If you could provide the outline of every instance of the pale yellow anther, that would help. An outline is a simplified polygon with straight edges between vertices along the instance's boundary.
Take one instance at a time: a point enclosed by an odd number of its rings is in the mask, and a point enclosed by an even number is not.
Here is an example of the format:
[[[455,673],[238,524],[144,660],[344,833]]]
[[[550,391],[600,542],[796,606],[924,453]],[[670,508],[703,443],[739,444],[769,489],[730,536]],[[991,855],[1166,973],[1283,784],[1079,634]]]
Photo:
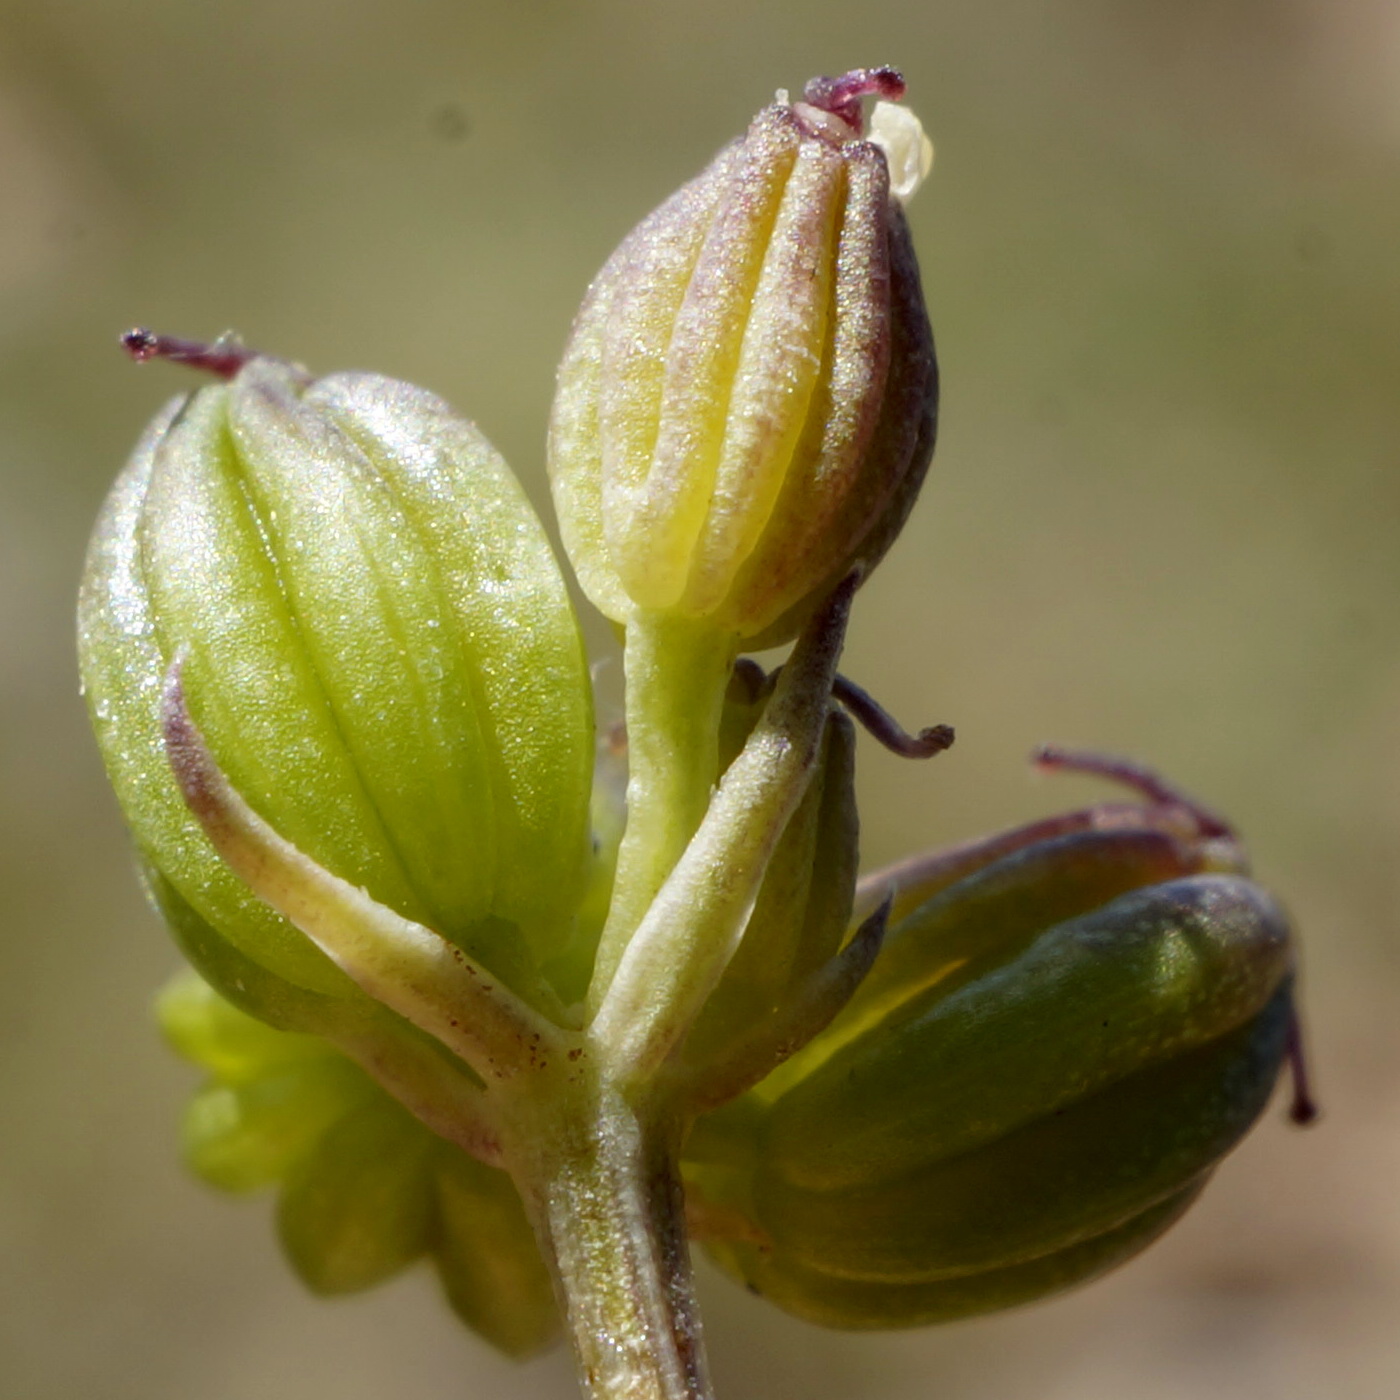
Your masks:
[[[891,194],[901,202],[907,204],[929,173],[933,165],[934,147],[916,115],[906,107],[878,100],[871,111],[869,140],[884,151],[889,169]]]

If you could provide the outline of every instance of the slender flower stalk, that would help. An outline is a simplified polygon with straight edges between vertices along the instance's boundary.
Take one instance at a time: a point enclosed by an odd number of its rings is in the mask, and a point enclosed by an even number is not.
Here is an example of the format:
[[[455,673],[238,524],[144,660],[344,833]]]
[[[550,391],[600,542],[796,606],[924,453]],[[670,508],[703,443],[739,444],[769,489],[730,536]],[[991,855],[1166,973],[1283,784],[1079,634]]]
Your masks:
[[[633,936],[591,1027],[623,1084],[646,1080],[691,1027],[745,933],[772,854],[814,771],[857,576],[853,574],[811,621],[759,723],[721,781],[698,830]]]
[[[627,949],[646,914],[705,816],[718,768],[720,720],[724,696],[737,652],[736,639],[687,622],[645,617],[626,628],[624,653],[628,750],[627,821],[620,847],[608,920],[600,936],[588,1000],[591,1011],[599,1009]]]

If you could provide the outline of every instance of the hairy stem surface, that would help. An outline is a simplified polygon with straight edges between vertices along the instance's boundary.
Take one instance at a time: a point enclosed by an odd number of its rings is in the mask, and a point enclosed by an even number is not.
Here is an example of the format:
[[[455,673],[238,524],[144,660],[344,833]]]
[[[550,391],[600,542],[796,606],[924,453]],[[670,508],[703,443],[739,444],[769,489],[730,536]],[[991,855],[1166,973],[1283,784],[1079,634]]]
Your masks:
[[[640,1112],[608,1084],[595,1082],[584,1104],[575,1083],[572,1092],[545,1100],[512,1133],[511,1167],[552,1273],[584,1393],[592,1400],[713,1400],[705,1362],[684,1223],[684,1202],[677,1161],[679,1134],[673,1124]]]

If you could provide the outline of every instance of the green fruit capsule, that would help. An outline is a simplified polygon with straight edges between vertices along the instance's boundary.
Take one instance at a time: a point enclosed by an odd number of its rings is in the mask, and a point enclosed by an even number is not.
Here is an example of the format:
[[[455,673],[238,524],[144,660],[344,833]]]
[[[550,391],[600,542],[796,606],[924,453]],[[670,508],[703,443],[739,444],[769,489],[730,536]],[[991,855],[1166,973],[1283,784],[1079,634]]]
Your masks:
[[[1019,956],[946,996],[935,985],[840,1051],[774,1106],[765,1154],[771,1170],[792,1183],[827,1190],[871,1180],[976,1148],[1030,1117],[1050,1114],[1135,1072],[1205,1045],[1259,1014],[1292,968],[1292,951],[1286,917],[1259,887],[1236,877],[1202,875],[1134,891],[1089,914],[1050,928]]]
[[[1252,1123],[1269,1098],[1282,1059],[1290,1011],[1288,989],[1283,989],[1259,1017],[1213,1044],[1129,1076],[1110,1087],[1018,1124],[980,1147],[857,1185],[830,1190],[803,1190],[765,1175],[755,1193],[761,1219],[795,1258],[843,1276],[889,1282],[926,1282],[1029,1261],[1112,1230],[1210,1170]]]
[[[543,531],[509,471],[476,429],[427,392],[373,375],[345,373],[314,381],[277,360],[232,355],[231,378],[166,406],[112,491],[92,542],[80,603],[80,658],[91,714],[112,782],[146,860],[221,938],[292,985],[344,997],[352,984],[325,955],[230,872],[186,806],[171,771],[160,719],[163,678],[177,660],[187,706],[219,767],[260,817],[304,855],[404,917],[429,926],[505,977],[513,967],[554,954],[570,935],[586,850],[592,732],[590,691],[574,617]]]
[[[1292,943],[1287,919],[1263,891],[1239,877],[1205,874],[1133,890],[1031,937],[992,940],[972,978],[924,985],[879,1017],[853,1007],[813,1044],[796,1083],[780,1074],[751,1098],[749,1165],[712,1179],[748,1217],[768,1249],[728,1246],[721,1261],[784,1306],[838,1326],[899,1326],[1014,1304],[1102,1272],[1161,1233],[1262,1110],[1276,1081],[1292,1028]],[[974,925],[986,902],[973,898],[967,908]]]

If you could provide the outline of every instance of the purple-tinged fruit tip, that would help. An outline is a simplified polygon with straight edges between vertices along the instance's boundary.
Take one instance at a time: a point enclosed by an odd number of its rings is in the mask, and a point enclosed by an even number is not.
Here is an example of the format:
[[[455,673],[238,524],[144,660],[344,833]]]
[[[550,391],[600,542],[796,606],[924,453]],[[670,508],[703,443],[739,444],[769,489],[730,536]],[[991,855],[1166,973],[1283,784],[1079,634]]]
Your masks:
[[[858,135],[863,132],[863,117],[860,102],[863,97],[874,96],[890,101],[897,101],[904,95],[906,88],[902,75],[893,67],[883,67],[853,70],[839,77],[816,77],[808,82],[803,93],[803,103],[837,116]]]

